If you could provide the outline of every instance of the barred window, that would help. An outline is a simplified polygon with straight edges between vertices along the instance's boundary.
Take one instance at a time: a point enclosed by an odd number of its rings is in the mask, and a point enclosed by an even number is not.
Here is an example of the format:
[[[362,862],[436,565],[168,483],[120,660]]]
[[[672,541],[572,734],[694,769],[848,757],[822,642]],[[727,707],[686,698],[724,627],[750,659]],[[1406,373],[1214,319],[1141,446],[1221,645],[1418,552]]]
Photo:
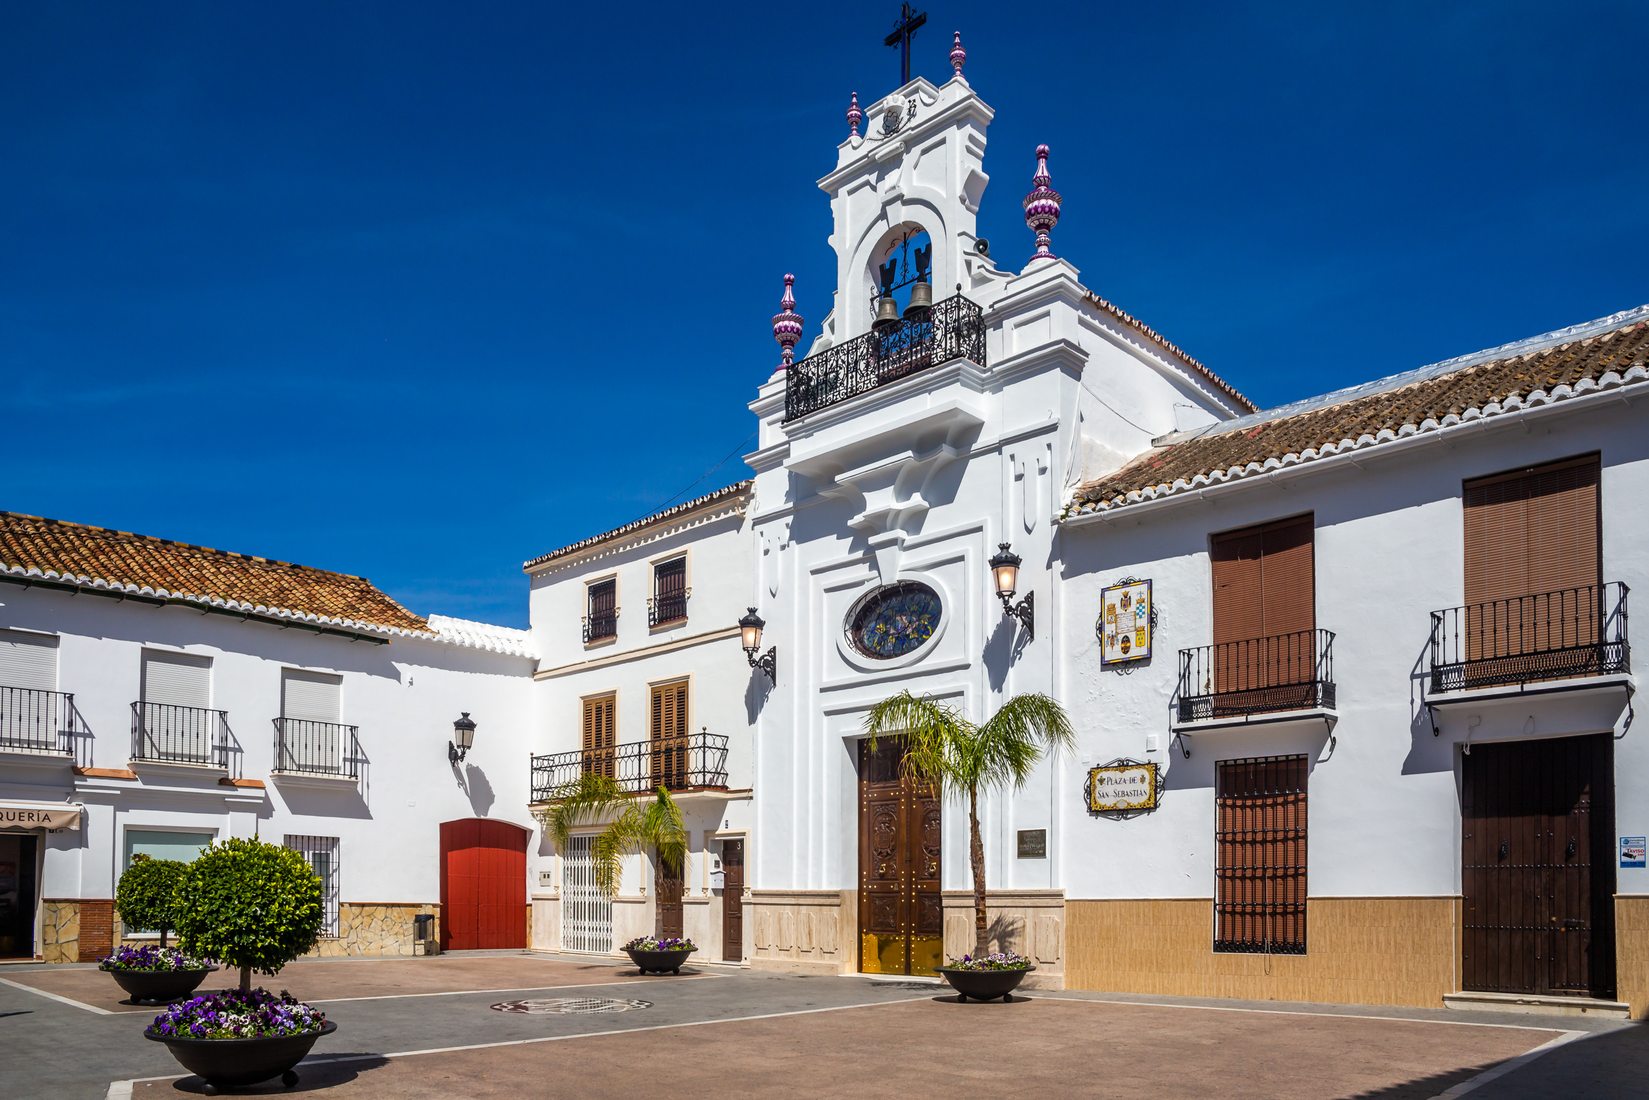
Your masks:
[[[291,834],[285,836],[285,846],[300,853],[322,883],[323,922],[321,933],[322,937],[338,937],[339,930],[339,838]]]
[[[1215,952],[1306,953],[1307,845],[1307,756],[1294,755],[1219,761],[1217,769]]]

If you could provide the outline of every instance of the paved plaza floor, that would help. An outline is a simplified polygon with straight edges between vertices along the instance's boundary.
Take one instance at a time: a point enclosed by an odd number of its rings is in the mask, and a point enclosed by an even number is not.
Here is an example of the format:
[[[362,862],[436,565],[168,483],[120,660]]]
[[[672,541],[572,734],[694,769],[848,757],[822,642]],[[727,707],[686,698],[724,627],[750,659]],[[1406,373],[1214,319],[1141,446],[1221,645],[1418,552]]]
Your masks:
[[[423,959],[306,961],[262,983],[323,1004],[339,1030],[316,1044],[294,1091],[362,1098],[670,1095],[676,1097],[774,1096],[1079,1095],[1220,1098],[1511,1098],[1649,1095],[1649,1030],[1640,1025],[1520,1015],[1179,1000],[1033,991],[1011,1004],[960,1004],[941,986],[850,977],[808,977],[693,965],[679,976],[643,978],[625,963],[536,954],[465,955]],[[122,1003],[111,979],[92,968],[0,968],[0,1095],[47,1098],[169,1098],[200,1093],[200,1080],[180,1073],[164,1047],[141,1037],[151,1010]],[[285,1093],[278,1083],[246,1090],[251,1096]]]

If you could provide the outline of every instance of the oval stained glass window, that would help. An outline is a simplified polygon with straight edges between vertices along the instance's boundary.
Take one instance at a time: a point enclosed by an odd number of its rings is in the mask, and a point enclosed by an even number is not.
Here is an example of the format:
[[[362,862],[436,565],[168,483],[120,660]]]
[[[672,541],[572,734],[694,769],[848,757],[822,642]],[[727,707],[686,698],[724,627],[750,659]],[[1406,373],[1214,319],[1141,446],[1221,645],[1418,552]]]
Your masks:
[[[869,658],[890,659],[912,652],[930,640],[938,628],[942,613],[941,599],[934,590],[922,583],[906,581],[877,589],[859,601],[850,613],[847,628],[848,640],[855,650]]]

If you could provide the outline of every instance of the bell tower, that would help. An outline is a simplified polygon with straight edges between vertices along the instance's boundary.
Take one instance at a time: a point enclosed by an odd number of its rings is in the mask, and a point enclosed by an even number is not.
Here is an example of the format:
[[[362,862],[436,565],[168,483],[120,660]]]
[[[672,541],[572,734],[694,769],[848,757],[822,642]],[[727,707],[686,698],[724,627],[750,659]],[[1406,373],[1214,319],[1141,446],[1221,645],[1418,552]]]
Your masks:
[[[988,177],[982,169],[987,129],[995,113],[973,90],[962,73],[966,55],[957,32],[950,55],[953,76],[939,87],[919,75],[862,110],[855,92],[847,112],[848,135],[838,148],[838,166],[817,183],[830,198],[834,222],[830,241],[839,261],[834,307],[813,350],[870,332],[880,307],[884,315],[898,306],[881,300],[898,294],[920,306],[925,295],[937,300],[969,288],[990,264],[977,248],[976,218]]]

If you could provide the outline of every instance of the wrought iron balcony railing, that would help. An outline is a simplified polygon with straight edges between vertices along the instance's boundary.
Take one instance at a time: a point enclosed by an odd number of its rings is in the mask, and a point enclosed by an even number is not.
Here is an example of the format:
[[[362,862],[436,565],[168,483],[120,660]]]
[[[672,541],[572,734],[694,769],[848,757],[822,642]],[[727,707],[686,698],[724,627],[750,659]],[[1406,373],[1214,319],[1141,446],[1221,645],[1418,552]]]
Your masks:
[[[864,334],[796,362],[787,370],[785,420],[793,420],[931,367],[962,358],[984,367],[986,363],[985,327],[982,308],[959,293],[936,303],[925,313],[908,317],[885,329]]]
[[[1584,677],[1629,673],[1628,586],[1614,582],[1432,611],[1430,692],[1439,693]]]
[[[78,747],[89,733],[76,708],[73,695],[69,693],[0,685],[0,751],[79,757]]]
[[[624,791],[641,794],[651,792],[661,786],[673,791],[697,789],[726,789],[728,737],[703,731],[679,737],[619,744],[609,748],[532,756],[531,797],[534,802],[552,801],[561,790],[584,774],[599,774],[614,779]]]
[[[1336,698],[1332,653],[1334,633],[1323,628],[1181,650],[1177,710],[1179,722],[1193,722],[1304,709],[1335,708]]]
[[[132,705],[132,760],[139,761],[196,764],[229,769],[238,759],[238,752],[224,711],[198,707],[135,701]]]
[[[283,717],[273,719],[275,734],[275,772],[359,778],[361,759],[357,737],[358,727],[351,725]]]
[[[687,618],[687,602],[691,594],[691,588],[679,592],[656,595],[648,600],[648,614],[650,627]]]
[[[582,621],[582,639],[587,644],[616,637],[616,627],[617,611],[607,614],[601,614],[584,617]]]

